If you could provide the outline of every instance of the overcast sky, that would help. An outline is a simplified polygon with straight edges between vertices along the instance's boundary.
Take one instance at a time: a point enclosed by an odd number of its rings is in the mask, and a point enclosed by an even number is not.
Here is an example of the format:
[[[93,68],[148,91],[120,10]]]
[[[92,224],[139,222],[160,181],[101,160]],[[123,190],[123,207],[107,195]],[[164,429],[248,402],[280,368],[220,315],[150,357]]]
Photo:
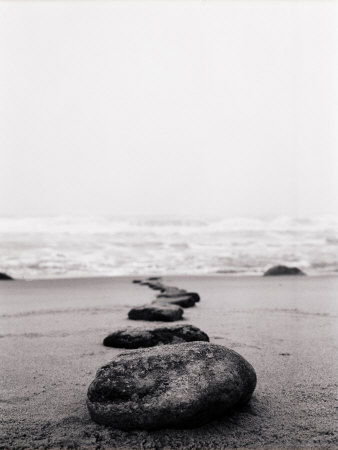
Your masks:
[[[338,214],[338,2],[332,1],[170,1],[123,1],[26,1],[0,1],[0,214],[4,216],[166,214],[237,216],[254,216]]]

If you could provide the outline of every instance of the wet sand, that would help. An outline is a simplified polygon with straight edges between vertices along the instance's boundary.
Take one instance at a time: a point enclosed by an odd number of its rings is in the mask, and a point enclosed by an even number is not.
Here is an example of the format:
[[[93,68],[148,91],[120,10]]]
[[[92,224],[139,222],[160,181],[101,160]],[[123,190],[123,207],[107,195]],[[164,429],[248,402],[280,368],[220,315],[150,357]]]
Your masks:
[[[1,421],[0,448],[124,448],[188,448],[192,449],[248,447],[255,448],[337,448],[338,374],[337,350],[338,344],[338,277],[227,277],[223,276],[185,277],[163,277],[164,283],[199,292],[202,301],[195,307],[184,310],[185,321],[199,327],[209,335],[211,342],[227,346],[242,354],[255,368],[258,379],[256,390],[249,405],[236,411],[231,415],[192,430],[172,430],[123,432],[95,424],[90,420],[86,405],[87,388],[99,367],[114,357],[121,350],[104,347],[101,342],[108,333],[127,325],[140,326],[141,322],[128,321],[127,316],[129,308],[151,301],[156,294],[150,289],[133,284],[130,277],[57,280],[0,282]]]

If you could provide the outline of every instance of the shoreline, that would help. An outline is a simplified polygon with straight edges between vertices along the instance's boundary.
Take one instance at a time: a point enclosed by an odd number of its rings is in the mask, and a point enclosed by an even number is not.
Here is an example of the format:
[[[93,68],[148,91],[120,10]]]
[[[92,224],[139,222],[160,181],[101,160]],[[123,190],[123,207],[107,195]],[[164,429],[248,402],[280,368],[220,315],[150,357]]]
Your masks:
[[[286,278],[296,279],[300,277],[315,278],[338,278],[338,272],[331,272],[329,273],[320,273],[300,275],[293,275],[263,276],[263,273],[255,274],[231,273],[211,273],[199,274],[193,273],[171,274],[156,274],[152,273],[142,274],[105,275],[94,275],[88,276],[88,275],[52,277],[32,278],[31,279],[25,278],[14,278],[11,280],[1,280],[0,283],[11,282],[35,282],[48,281],[52,282],[57,281],[80,280],[96,280],[129,279],[131,280],[136,279],[146,279],[153,276],[163,279],[174,279],[199,278],[211,278],[244,279],[242,280],[249,279],[265,278],[274,279],[288,279]]]
[[[338,276],[284,276],[280,277],[230,276],[217,274],[205,276],[187,275],[161,277],[164,283],[197,292],[201,295],[201,302],[195,307],[186,309],[184,323],[192,323],[208,334],[211,342],[232,348],[246,358],[256,370],[258,379],[257,386],[250,404],[237,410],[230,416],[222,418],[196,429],[124,432],[96,424],[90,420],[86,405],[87,388],[99,367],[123,350],[104,347],[101,340],[110,332],[125,326],[142,326],[143,322],[134,323],[126,318],[131,307],[149,302],[155,295],[153,290],[130,282],[137,276],[75,278],[4,282],[0,283],[1,331],[0,347],[3,369],[3,386],[1,390],[2,428],[1,448],[16,448],[22,446],[33,448],[126,448],[275,448],[336,448],[338,444],[335,422],[338,363],[335,357],[338,341],[338,307],[336,299],[338,288]]]

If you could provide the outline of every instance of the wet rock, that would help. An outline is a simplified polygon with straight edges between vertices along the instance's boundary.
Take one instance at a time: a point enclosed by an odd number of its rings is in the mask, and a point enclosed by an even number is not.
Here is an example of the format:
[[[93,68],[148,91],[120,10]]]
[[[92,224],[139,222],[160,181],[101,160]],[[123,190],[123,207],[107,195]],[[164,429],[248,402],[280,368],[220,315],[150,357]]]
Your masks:
[[[153,328],[133,328],[129,327],[125,329],[116,331],[105,338],[103,342],[105,346],[118,348],[135,349],[142,347],[151,347],[164,344],[173,344],[185,342],[200,341],[209,341],[208,335],[195,326],[189,325],[175,325],[177,326],[172,326]]]
[[[0,272],[0,280],[13,280],[13,278],[7,274],[5,273]]]
[[[299,269],[300,268],[294,267],[289,267],[281,265],[277,265],[269,269],[265,272],[263,276],[270,276],[289,275],[304,275],[306,274]]]
[[[137,429],[182,428],[195,427],[208,422],[225,413],[237,405],[245,403],[250,399],[256,384],[256,375],[254,369],[244,358],[234,351],[219,345],[202,342],[193,342],[132,351],[122,353],[98,371],[96,377],[89,387],[87,405],[92,419],[98,423],[125,430]]]
[[[194,302],[198,302],[200,301],[200,297],[198,293],[192,292],[188,292],[183,290],[179,290],[181,291],[175,293],[175,292],[168,291],[166,290],[157,296],[158,299],[167,298],[171,299],[174,298],[178,298],[183,296],[186,297],[190,297]]]
[[[170,322],[182,319],[183,313],[183,309],[177,305],[163,304],[150,304],[137,307],[133,308],[129,311],[128,315],[129,319],[135,320],[158,321]]]
[[[192,307],[195,306],[196,300],[192,297],[188,295],[181,295],[183,296],[171,297],[164,297],[158,296],[157,299],[152,302],[154,304],[162,304],[160,305],[167,304],[171,304],[178,305],[184,308]]]

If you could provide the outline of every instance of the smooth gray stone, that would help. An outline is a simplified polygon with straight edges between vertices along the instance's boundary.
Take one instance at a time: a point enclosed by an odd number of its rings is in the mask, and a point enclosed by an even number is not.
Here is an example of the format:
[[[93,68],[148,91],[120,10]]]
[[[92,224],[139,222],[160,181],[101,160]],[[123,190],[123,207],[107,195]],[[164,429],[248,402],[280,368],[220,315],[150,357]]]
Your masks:
[[[129,311],[128,315],[129,319],[134,320],[157,321],[162,321],[167,322],[181,320],[183,315],[183,309],[176,305],[172,305],[165,303],[167,304],[151,304],[133,308]]]
[[[181,295],[183,296],[171,297],[166,297],[162,298],[158,296],[152,303],[153,304],[158,304],[162,305],[167,304],[171,304],[178,305],[184,308],[192,307],[195,306],[196,301],[192,298],[194,297],[189,296]]]
[[[245,403],[249,400],[256,386],[256,375],[254,369],[244,358],[234,351],[219,345],[202,342],[193,342],[132,351],[122,353],[98,371],[96,377],[89,387],[87,404],[91,418],[98,423],[124,430],[138,429],[143,430],[166,428],[190,428],[206,423],[230,410],[237,405]]]
[[[125,329],[115,331],[106,337],[103,342],[104,345],[110,347],[132,349],[151,347],[158,345],[175,344],[183,342],[202,341],[209,341],[208,335],[195,326],[189,325],[174,325],[176,326],[171,326],[152,328],[133,328],[129,327]]]
[[[294,267],[289,267],[281,265],[277,265],[267,270],[263,275],[264,276],[270,276],[289,275],[304,275],[306,274],[299,269],[300,268]]]
[[[174,298],[183,296],[187,296],[191,297],[194,301],[194,302],[198,302],[200,301],[200,297],[198,293],[194,292],[189,292],[182,290],[177,291],[179,292],[174,292],[166,290],[165,291],[158,295],[157,294],[157,298]]]

